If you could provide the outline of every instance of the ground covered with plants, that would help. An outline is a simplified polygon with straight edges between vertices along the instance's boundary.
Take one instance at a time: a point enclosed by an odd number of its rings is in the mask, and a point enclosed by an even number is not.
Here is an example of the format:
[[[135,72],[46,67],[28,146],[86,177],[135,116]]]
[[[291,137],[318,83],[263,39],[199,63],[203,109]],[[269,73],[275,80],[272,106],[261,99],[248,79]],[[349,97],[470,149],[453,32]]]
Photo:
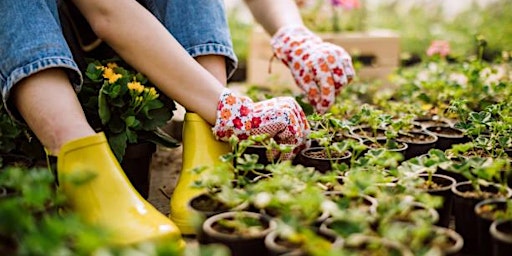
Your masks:
[[[301,152],[292,160],[284,160],[278,156],[293,150],[261,135],[242,142],[232,138],[232,153],[222,156],[222,163],[216,166],[200,166],[193,171],[206,173],[194,186],[204,189],[205,193],[190,203],[198,220],[199,236],[188,240],[187,255],[450,255],[458,254],[503,255],[502,246],[512,246],[512,213],[511,192],[512,118],[512,52],[502,51],[493,54],[492,60],[484,58],[488,44],[483,36],[464,41],[476,49],[472,54],[450,55],[449,44],[437,40],[425,53],[420,63],[399,68],[390,78],[389,85],[384,86],[380,81],[364,82],[356,80],[341,93],[328,113],[317,115],[298,95],[312,128],[309,137],[310,149]],[[0,140],[3,168],[0,174],[0,255],[180,255],[176,244],[159,245],[148,243],[119,248],[108,246],[103,239],[108,233],[100,228],[86,224],[66,209],[66,200],[56,188],[53,172],[44,166],[54,160],[45,157],[29,129],[12,122],[4,112],[0,112]],[[153,156],[151,187],[148,200],[164,213],[168,215],[168,201],[181,165],[179,147],[171,149],[160,147]],[[290,93],[255,87],[248,88],[247,95],[257,100]],[[129,120],[132,128],[139,127],[136,117],[130,111]],[[138,132],[130,131],[129,135],[123,135],[122,146]]]

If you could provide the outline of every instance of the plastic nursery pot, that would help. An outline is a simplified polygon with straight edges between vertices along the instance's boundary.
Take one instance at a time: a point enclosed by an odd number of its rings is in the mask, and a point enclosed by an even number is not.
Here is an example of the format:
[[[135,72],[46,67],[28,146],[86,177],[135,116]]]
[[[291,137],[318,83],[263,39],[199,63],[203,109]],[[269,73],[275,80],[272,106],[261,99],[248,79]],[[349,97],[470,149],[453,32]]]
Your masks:
[[[405,142],[409,147],[405,150],[404,155],[405,160],[428,153],[429,150],[435,147],[435,144],[438,140],[437,136],[431,133],[425,132],[418,132],[412,131],[405,134],[400,134],[396,140],[399,142]]]
[[[304,256],[308,255],[306,251],[302,248],[302,243],[288,240],[282,236],[280,236],[278,230],[272,230],[265,238],[265,245],[268,251],[268,255],[272,256],[276,256],[280,255],[282,256],[286,255],[291,256]],[[325,240],[326,244],[331,245],[325,250],[329,250],[335,248],[341,248],[343,245],[343,240],[342,238],[331,233],[325,233],[320,231],[316,233],[319,239]]]
[[[429,117],[421,117],[414,119],[414,122],[419,124],[425,129],[432,126],[451,126],[451,123],[446,120],[441,119],[437,118]]]
[[[413,222],[412,218],[421,218],[429,220],[430,223],[438,223],[439,219],[439,215],[436,209],[429,207],[426,205],[422,203],[418,202],[412,202],[411,205],[411,209],[403,214],[399,214],[392,220],[396,221],[409,223]]]
[[[195,215],[194,220],[201,224],[208,218],[214,215],[225,212],[230,211],[238,211],[247,209],[249,206],[248,202],[244,202],[234,207],[230,207],[220,202],[215,200],[210,196],[205,193],[203,193],[191,199],[188,204],[191,213]],[[199,225],[197,232],[197,239],[200,243],[204,241],[204,236]]]
[[[455,229],[464,239],[464,246],[462,252],[465,253],[473,253],[478,252],[478,236],[477,217],[474,210],[475,207],[479,202],[489,198],[509,198],[512,194],[510,189],[506,187],[506,194],[504,195],[499,193],[500,184],[491,183],[487,186],[479,186],[483,194],[479,195],[474,194],[474,189],[470,181],[466,182],[461,182],[457,183],[451,188],[454,195],[453,204],[453,211],[452,211],[455,221]]]
[[[367,125],[359,125],[361,126],[356,126],[352,128],[351,132],[354,136],[363,140],[369,139],[374,140],[378,140],[382,141],[382,140],[386,141],[385,129],[383,128],[376,128],[375,130],[371,127]]]
[[[502,198],[496,199],[487,199],[477,203],[474,209],[475,215],[477,216],[476,223],[478,231],[477,236],[480,255],[493,255],[493,252],[491,240],[491,235],[489,229],[492,223],[496,220],[495,213],[498,211],[505,211],[507,206],[506,199]]]
[[[432,174],[432,180],[436,186],[436,187],[421,188],[431,195],[437,196],[441,196],[443,199],[443,203],[440,208],[436,209],[439,215],[439,220],[436,224],[443,227],[448,227],[449,225],[452,210],[453,194],[451,188],[456,184],[456,180],[448,176],[439,174]],[[429,175],[424,173],[417,175],[427,181]]]
[[[123,170],[131,183],[141,196],[146,199],[149,197],[150,179],[150,174],[152,157],[156,150],[156,144],[149,142],[142,142],[144,143],[131,144],[127,145],[126,151],[120,164]]]
[[[356,197],[349,198],[345,196],[342,192],[338,191],[329,191],[324,193],[325,196],[342,207],[345,206],[346,208],[353,207],[358,208],[363,211],[373,215],[377,214],[378,201],[374,197],[367,195],[360,195]]]
[[[438,238],[442,236],[446,237],[447,239],[445,243],[440,245],[436,245],[432,244],[432,246],[437,246],[441,249],[442,255],[459,255],[464,245],[464,240],[460,234],[459,234],[455,231],[451,229],[443,227],[433,227],[434,231],[434,233],[433,237]]]
[[[412,256],[414,255],[410,249],[403,245],[399,243],[385,238],[374,236],[356,234],[350,237],[344,241],[344,246],[340,249],[342,253],[339,255],[345,255],[343,253],[347,253],[349,255],[391,255]]]
[[[512,220],[495,220],[491,225],[489,231],[491,235],[493,252],[493,256],[509,256],[512,249]]]
[[[435,145],[435,148],[442,150],[446,150],[451,148],[455,144],[461,144],[467,142],[468,140],[463,131],[459,129],[453,127],[447,126],[442,126],[437,125],[431,126],[426,128],[426,130],[432,133],[438,137],[438,140]]]
[[[446,175],[455,179],[457,183],[464,182],[468,181],[468,179],[461,174],[450,170],[451,169],[447,169],[440,167],[438,167],[437,171],[436,169],[436,174]],[[465,157],[461,157],[458,159],[451,159],[452,162],[457,163],[461,163],[461,160]]]
[[[219,243],[227,246],[230,250],[232,256],[253,256],[267,255],[267,250],[264,241],[265,237],[276,227],[276,223],[267,216],[258,213],[243,211],[232,211],[228,212],[220,213],[210,217],[203,223],[202,228],[206,243]],[[261,227],[261,229],[256,231],[253,225],[249,228],[243,228],[241,229],[233,228],[233,225],[225,225],[224,222],[228,221],[232,221],[240,218],[244,218],[251,219],[251,224],[257,222]]]
[[[416,255],[422,255],[426,252],[422,251],[426,248],[435,248],[439,249],[441,253],[440,255],[458,255],[463,247],[464,243],[462,236],[453,230],[448,228],[436,226],[431,226],[428,234],[423,233],[421,238],[422,240],[420,245],[416,240],[415,235],[418,234],[418,229],[422,229],[425,227],[420,227],[413,223],[395,222],[390,225],[395,225],[406,232],[405,235],[400,242],[411,249]]]
[[[364,151],[360,154],[361,156],[365,154],[371,149],[386,148],[386,150],[393,152],[402,153],[400,154],[404,155],[408,148],[408,144],[404,142],[400,142],[396,141],[397,147],[395,148],[387,148],[386,145],[386,140],[378,140],[376,141],[368,139],[363,139],[362,143],[367,146],[367,150]]]
[[[349,163],[351,156],[351,152],[347,151],[340,153],[334,152],[336,151],[331,151],[331,158],[329,158],[325,150],[325,148],[321,147],[311,147],[301,151],[299,156],[297,160],[297,163],[307,167],[313,167],[320,172],[325,173],[331,170],[331,163]]]

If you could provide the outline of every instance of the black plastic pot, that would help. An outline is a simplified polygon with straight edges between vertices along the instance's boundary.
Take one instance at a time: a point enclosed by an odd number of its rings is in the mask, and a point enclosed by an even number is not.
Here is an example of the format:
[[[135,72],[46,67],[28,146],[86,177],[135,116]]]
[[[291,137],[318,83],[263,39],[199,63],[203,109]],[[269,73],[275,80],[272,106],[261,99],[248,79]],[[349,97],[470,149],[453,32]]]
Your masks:
[[[455,220],[455,229],[464,239],[464,247],[462,252],[468,254],[474,254],[479,252],[478,243],[478,236],[477,217],[474,210],[475,206],[485,198],[470,198],[465,196],[465,192],[475,191],[470,181],[457,183],[452,187],[452,191],[454,194],[453,209],[453,213]],[[496,184],[491,184],[488,186],[481,186],[481,190],[496,195],[495,198],[509,198],[511,194],[511,190],[507,189],[507,195],[500,195],[498,192],[500,187]]]
[[[126,149],[123,159],[120,164],[123,170],[131,183],[143,198],[148,199],[149,195],[150,181],[150,177],[151,175],[150,170],[153,153],[157,152],[156,151],[156,144],[149,142],[142,143],[134,144],[129,144]]]
[[[419,124],[425,129],[432,126],[451,126],[450,122],[446,121],[448,120],[439,119],[435,119],[431,117],[419,117],[414,120],[414,122]]]
[[[459,255],[464,245],[464,240],[462,236],[455,231],[451,229],[444,227],[434,227],[435,236],[438,237],[442,235],[447,237],[448,239],[448,243],[451,243],[451,246],[448,246],[440,248],[442,252],[442,255]]]
[[[492,248],[494,256],[507,256],[511,255],[512,249],[512,220],[497,220],[492,223],[489,230],[492,238]]]
[[[353,235],[347,241],[346,239],[344,245],[341,249],[346,253],[351,253],[348,255],[391,255],[412,256],[414,255],[409,248],[397,242],[384,238],[375,236],[363,235]],[[339,255],[345,255],[344,253]]]
[[[378,128],[374,130],[370,126],[366,125],[355,126],[351,131],[351,133],[356,137],[363,140],[369,139],[374,140],[380,140],[378,141],[386,140],[385,132],[385,128]]]
[[[394,152],[400,153],[405,156],[405,153],[408,149],[408,144],[403,142],[395,142],[399,145],[398,146],[397,148],[386,148],[386,144],[386,140],[382,140],[374,141],[368,139],[364,139],[362,143],[366,145],[369,148],[365,151],[360,154],[363,155],[371,149],[384,148],[385,148],[389,151]]]
[[[429,150],[435,147],[435,143],[437,142],[438,138],[434,134],[426,132],[416,132],[412,131],[405,134],[400,134],[397,139],[397,141],[406,143],[408,146],[404,153],[405,160],[428,153]],[[425,138],[421,141],[415,141],[414,138]]]
[[[265,238],[265,245],[268,251],[267,255],[274,256],[279,256],[283,255],[292,256],[304,256],[309,255],[301,248],[303,244],[288,241],[284,238],[280,237],[278,230],[272,230]],[[341,248],[343,245],[343,239],[331,233],[326,233],[319,231],[317,234],[319,237],[324,239],[331,243],[331,248]]]
[[[438,139],[435,145],[435,148],[442,150],[450,149],[454,144],[461,144],[467,142],[468,140],[463,131],[454,127],[446,126],[434,125],[436,126],[431,126],[426,128],[426,130],[432,133],[438,137]]]
[[[489,231],[491,224],[496,220],[493,216],[489,216],[489,214],[485,214],[484,208],[488,207],[492,207],[498,210],[505,210],[507,206],[506,203],[506,199],[490,199],[484,200],[475,205],[474,211],[477,218],[477,223],[476,223],[478,230],[477,237],[478,235],[478,247],[480,251],[480,255],[493,255],[492,245],[491,240],[491,235]]]
[[[234,207],[228,206],[220,202],[215,200],[210,196],[206,194],[201,194],[196,196],[189,201],[188,206],[190,209],[191,214],[195,214],[195,219],[200,222],[204,222],[208,218],[214,215],[230,211],[239,211],[247,209],[250,205],[246,202]],[[196,233],[197,233],[196,238],[200,243],[205,241],[204,235],[202,229],[198,229]]]
[[[348,151],[344,152],[344,156],[329,159],[329,158],[316,157],[308,155],[310,153],[314,153],[321,152],[325,150],[323,147],[313,147],[302,150],[299,155],[296,159],[296,163],[308,167],[313,167],[320,172],[325,173],[331,170],[331,163],[350,163],[351,153]]]
[[[432,195],[437,196],[441,196],[443,199],[443,204],[440,208],[436,209],[439,215],[439,220],[436,224],[443,227],[449,227],[450,219],[452,210],[453,194],[451,189],[456,183],[455,179],[445,175],[437,174],[432,174],[432,181],[439,185],[441,187],[434,189],[428,189],[425,191]],[[429,174],[420,174],[419,176],[426,180],[428,179]]]
[[[214,215],[210,217],[203,223],[202,228],[205,240],[205,243],[219,243],[227,246],[230,250],[232,256],[254,256],[269,255],[264,242],[266,236],[276,227],[276,223],[266,216],[262,214],[258,213],[243,211],[231,211]],[[224,219],[233,219],[238,213],[246,217],[253,218],[261,222],[263,230],[257,234],[245,235],[229,232],[231,230],[219,229],[218,222]]]

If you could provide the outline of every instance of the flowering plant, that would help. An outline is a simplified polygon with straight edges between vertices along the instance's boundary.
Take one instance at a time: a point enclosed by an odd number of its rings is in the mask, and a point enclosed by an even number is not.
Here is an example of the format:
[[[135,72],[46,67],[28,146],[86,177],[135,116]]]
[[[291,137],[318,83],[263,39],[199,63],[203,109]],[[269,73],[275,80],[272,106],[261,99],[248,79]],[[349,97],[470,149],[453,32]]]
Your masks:
[[[143,141],[149,141],[169,147],[175,147],[179,144],[172,138],[164,134],[159,128],[172,118],[172,112],[175,108],[174,101],[159,93],[157,89],[149,83],[146,77],[140,73],[136,72],[121,61],[115,59],[101,62],[96,60],[89,64],[86,71],[86,75],[89,79],[79,95],[81,101],[86,113],[88,120],[95,129],[104,131],[115,155],[121,161],[128,144]]]
[[[362,7],[363,3],[359,0],[314,0],[316,1],[308,0],[296,0],[297,4],[301,11],[302,16],[306,26],[316,31],[324,32],[329,31],[335,32],[344,31],[351,31],[364,30],[364,19],[365,11]]]

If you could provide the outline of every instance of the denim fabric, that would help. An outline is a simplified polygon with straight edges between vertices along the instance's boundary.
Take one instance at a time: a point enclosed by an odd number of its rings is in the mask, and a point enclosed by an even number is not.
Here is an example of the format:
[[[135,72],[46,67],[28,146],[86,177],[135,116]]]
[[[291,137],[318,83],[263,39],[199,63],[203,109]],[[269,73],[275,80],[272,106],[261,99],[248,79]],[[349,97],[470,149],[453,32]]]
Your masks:
[[[230,34],[223,0],[141,0],[147,7],[164,25],[188,52],[193,57],[213,54],[226,56],[226,66],[228,78],[232,75],[237,65],[238,61],[234,52]]]
[[[63,36],[58,16],[56,0],[32,0],[29,5],[26,1],[14,0],[0,0],[0,25],[0,70],[0,86],[5,107],[9,113],[14,113],[12,107],[8,101],[10,91],[15,84],[24,78],[45,69],[56,67],[61,67],[66,69],[77,91],[82,83],[82,76],[76,64],[73,60],[71,52]]]
[[[9,113],[15,113],[8,100],[10,91],[15,84],[24,78],[47,68],[58,67],[66,69],[77,92],[84,80],[63,35],[57,9],[57,0],[32,0],[29,5],[25,1],[17,0],[0,0],[0,25],[0,85],[3,101]],[[193,57],[212,54],[226,56],[226,67],[229,78],[232,74],[237,64],[237,59],[234,53],[226,17],[224,2],[220,0],[138,0],[143,4],[154,14],[189,53]]]

